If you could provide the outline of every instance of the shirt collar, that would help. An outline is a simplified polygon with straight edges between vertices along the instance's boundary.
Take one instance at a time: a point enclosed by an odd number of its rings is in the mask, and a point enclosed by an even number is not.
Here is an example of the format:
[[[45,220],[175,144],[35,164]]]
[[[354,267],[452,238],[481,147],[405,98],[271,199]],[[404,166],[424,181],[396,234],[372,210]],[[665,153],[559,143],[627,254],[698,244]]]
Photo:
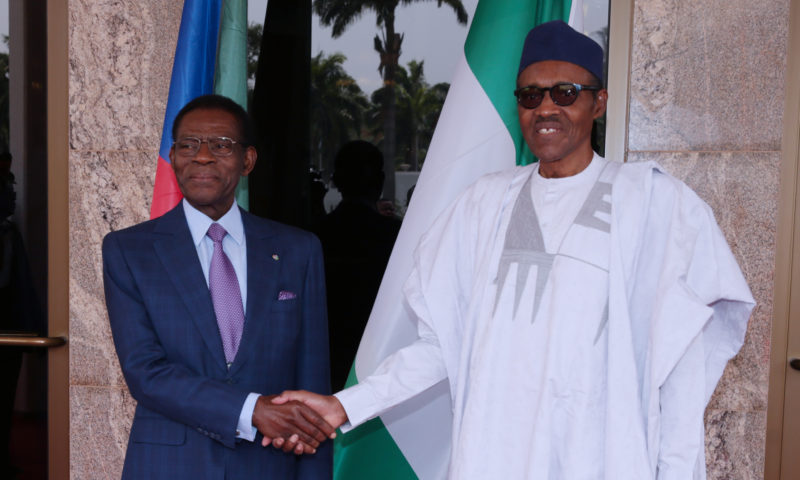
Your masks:
[[[551,186],[562,185],[569,185],[582,183],[588,179],[594,179],[598,178],[602,169],[605,164],[605,159],[596,152],[593,151],[592,159],[587,167],[577,174],[568,177],[552,178],[548,178],[542,177],[539,171],[539,164],[537,161],[533,179],[534,183]]]
[[[185,214],[187,221],[195,246],[198,247],[205,236],[209,227],[214,221],[209,217],[195,208],[184,198],[182,201]],[[216,222],[224,228],[228,234],[238,245],[242,245],[244,238],[243,224],[240,211],[237,202],[234,200],[231,208]]]

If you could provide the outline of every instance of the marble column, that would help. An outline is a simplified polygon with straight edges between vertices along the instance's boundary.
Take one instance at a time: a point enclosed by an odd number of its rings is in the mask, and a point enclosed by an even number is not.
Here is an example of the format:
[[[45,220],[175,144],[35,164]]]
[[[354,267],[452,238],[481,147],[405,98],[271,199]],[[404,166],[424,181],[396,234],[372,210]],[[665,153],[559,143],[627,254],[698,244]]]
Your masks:
[[[148,215],[170,75],[182,6],[181,0],[69,0],[69,77],[70,149],[69,153],[70,277],[70,477],[76,479],[116,479],[120,477],[135,402],[128,393],[113,346],[103,296],[101,241],[106,233],[146,220]]]
[[[755,4],[744,0],[635,0],[629,127],[629,161],[655,160],[695,190],[711,206],[758,303],[750,322],[744,347],[729,365],[706,411],[706,451],[709,479],[763,479],[777,203],[788,30],[788,0]]]

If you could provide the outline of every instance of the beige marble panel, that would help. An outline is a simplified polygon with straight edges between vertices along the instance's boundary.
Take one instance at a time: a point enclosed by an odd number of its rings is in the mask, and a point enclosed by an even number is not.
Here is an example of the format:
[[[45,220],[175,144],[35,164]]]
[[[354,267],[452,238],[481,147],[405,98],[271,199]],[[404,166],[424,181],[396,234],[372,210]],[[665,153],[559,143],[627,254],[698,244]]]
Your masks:
[[[159,144],[182,5],[183,1],[146,0],[74,0],[69,2],[69,85],[70,143],[72,149],[84,150],[157,149]]]
[[[780,146],[788,30],[788,0],[754,3],[747,0],[637,0],[635,4],[631,75],[629,148],[634,151],[735,150],[779,150]]]
[[[780,153],[767,153],[716,153],[654,154],[634,153],[629,156],[630,161],[656,160],[668,171],[694,189],[712,208],[751,289],[757,304],[749,323],[744,346],[728,365],[708,409],[759,411],[765,410],[767,398],[772,307],[772,295]]]
[[[122,153],[71,152],[70,160],[70,383],[74,385],[124,385],[112,342],[105,308],[102,277],[101,242],[106,233],[138,223],[148,218],[155,166],[155,152],[135,153]]]
[[[720,410],[706,410],[706,436],[705,447],[708,480],[763,480],[763,469],[765,458],[764,450],[766,426],[766,414],[763,410],[755,412]]]
[[[72,385],[70,389],[70,478],[76,480],[115,480],[120,478],[132,419],[136,403],[125,388],[110,387],[78,386]]]

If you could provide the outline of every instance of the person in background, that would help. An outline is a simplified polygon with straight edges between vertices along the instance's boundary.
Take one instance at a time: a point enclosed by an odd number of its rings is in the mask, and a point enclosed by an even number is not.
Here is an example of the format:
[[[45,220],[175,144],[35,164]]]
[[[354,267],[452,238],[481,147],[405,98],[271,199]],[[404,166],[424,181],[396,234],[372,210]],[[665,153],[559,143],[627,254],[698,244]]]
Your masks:
[[[378,148],[366,141],[356,140],[347,143],[338,151],[334,161],[333,183],[342,195],[342,202],[323,219],[317,232],[323,247],[326,277],[331,357],[331,378],[333,387],[339,389],[344,387],[377,293],[401,224],[397,218],[381,214],[377,209],[377,202],[382,192],[384,183],[383,156]]]

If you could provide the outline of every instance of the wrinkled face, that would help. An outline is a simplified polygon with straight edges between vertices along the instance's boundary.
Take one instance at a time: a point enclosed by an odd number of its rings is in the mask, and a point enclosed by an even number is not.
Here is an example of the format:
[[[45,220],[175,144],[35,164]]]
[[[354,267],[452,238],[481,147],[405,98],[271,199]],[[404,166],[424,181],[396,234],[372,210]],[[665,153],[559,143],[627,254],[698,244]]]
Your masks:
[[[256,150],[252,147],[246,147],[238,143],[233,146],[233,153],[227,156],[215,156],[209,149],[207,143],[202,143],[198,152],[188,157],[177,153],[174,146],[171,148],[169,156],[181,192],[190,204],[216,221],[228,211],[233,203],[235,192],[240,176],[246,176],[252,171],[256,160]],[[210,137],[228,137],[238,142],[243,141],[235,116],[223,110],[215,109],[197,109],[185,114],[177,130],[176,140],[186,137],[196,137],[204,140]]]
[[[540,170],[556,167],[570,171],[578,168],[577,173],[588,165],[592,158],[591,135],[593,121],[605,112],[607,97],[606,89],[595,92],[583,90],[579,93],[576,101],[567,107],[554,104],[548,92],[539,106],[529,110],[518,105],[518,113],[523,136],[529,148],[540,160]],[[531,64],[518,75],[517,88],[532,85],[544,88],[563,82],[590,85],[596,84],[593,75],[581,67],[568,62],[548,60]]]

